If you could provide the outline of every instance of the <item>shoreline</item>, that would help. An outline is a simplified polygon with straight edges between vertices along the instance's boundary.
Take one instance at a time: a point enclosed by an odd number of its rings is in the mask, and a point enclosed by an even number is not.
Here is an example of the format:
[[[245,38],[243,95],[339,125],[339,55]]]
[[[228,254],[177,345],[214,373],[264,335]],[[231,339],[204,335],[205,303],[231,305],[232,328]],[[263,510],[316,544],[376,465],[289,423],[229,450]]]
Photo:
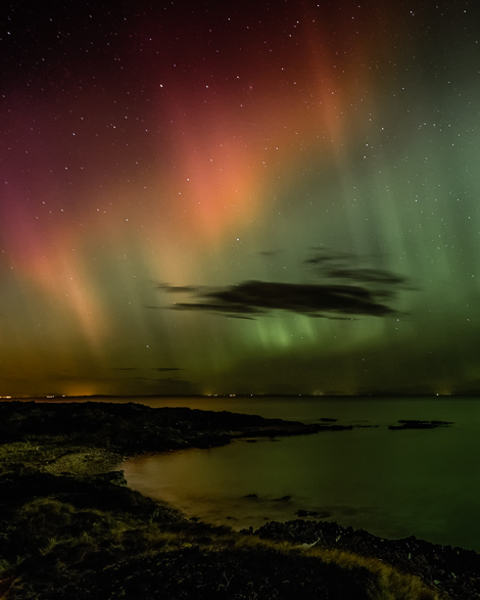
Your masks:
[[[343,528],[335,523],[297,520],[283,524],[272,522],[255,531],[235,532],[227,527],[217,527],[187,519],[173,507],[146,497],[126,487],[122,472],[113,470],[127,458],[147,453],[193,447],[204,448],[226,444],[237,438],[313,434],[339,427],[331,424],[311,425],[226,412],[218,413],[187,409],[152,409],[142,405],[102,403],[0,403],[0,420],[5,424],[0,438],[0,517],[4,538],[0,543],[0,598],[54,600],[74,595],[71,581],[92,590],[84,598],[96,599],[97,588],[114,598],[121,595],[133,564],[153,586],[171,586],[170,598],[174,600],[184,584],[199,588],[190,581],[202,563],[205,572],[213,569],[211,583],[205,582],[205,593],[212,594],[214,564],[229,564],[234,580],[246,569],[256,583],[257,592],[279,584],[273,572],[267,579],[255,571],[254,564],[262,564],[267,572],[272,558],[304,576],[305,582],[310,581],[314,592],[331,579],[330,594],[340,593],[339,578],[346,581],[355,597],[375,598],[374,588],[389,589],[393,598],[467,600],[479,597],[480,591],[480,556],[474,552],[435,545],[413,538],[395,541],[381,540],[365,532]],[[158,572],[150,577],[152,556],[162,565],[170,556],[188,571],[180,582],[173,571],[168,582],[160,583]],[[222,598],[240,598],[231,583],[221,588],[217,580],[217,591],[222,590]],[[321,581],[313,580],[311,560],[316,567],[328,565]]]

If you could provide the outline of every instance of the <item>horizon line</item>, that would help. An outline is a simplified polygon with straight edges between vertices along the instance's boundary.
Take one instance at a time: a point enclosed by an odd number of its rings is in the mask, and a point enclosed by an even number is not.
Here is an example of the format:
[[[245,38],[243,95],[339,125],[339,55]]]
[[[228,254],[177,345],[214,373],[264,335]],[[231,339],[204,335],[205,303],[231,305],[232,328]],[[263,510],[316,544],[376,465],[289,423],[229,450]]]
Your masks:
[[[103,394],[81,395],[52,394],[42,395],[24,395],[18,396],[10,395],[0,396],[0,401],[9,400],[57,400],[107,398],[212,398],[259,398],[270,397],[293,398],[301,397],[306,398],[365,398],[392,397],[426,397],[430,398],[445,397],[480,397],[480,390],[469,390],[471,391],[449,393],[443,392],[433,392],[429,393],[423,392],[368,392],[353,394],[337,393],[333,392],[326,394],[288,393],[284,394],[272,393],[229,393],[207,394]]]

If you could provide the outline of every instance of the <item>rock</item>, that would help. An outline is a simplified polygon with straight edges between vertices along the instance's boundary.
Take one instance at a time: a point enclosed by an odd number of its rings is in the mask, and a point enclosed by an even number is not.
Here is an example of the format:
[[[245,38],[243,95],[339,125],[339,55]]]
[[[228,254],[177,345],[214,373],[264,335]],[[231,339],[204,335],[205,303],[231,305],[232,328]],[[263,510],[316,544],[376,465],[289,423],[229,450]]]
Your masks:
[[[301,509],[295,513],[295,514],[301,517],[310,516],[316,516],[318,513],[314,511],[309,511]]]
[[[395,568],[419,577],[429,585],[436,579],[439,590],[447,592],[451,600],[467,600],[480,598],[480,555],[473,551],[434,544],[413,537],[397,540],[388,540],[380,538],[362,530],[355,530],[351,527],[345,528],[332,521],[308,521],[299,519],[285,523],[271,522],[264,525],[253,533],[264,539],[285,540],[300,544],[316,545],[375,558],[391,565]]]
[[[402,425],[390,425],[388,428],[391,430],[418,429],[431,429],[439,427],[449,426],[453,424],[453,422],[433,420],[434,421],[416,420],[397,420]]]
[[[353,429],[353,425],[318,425],[319,429],[319,431],[342,431],[351,430]]]
[[[238,414],[225,411],[204,411],[185,408],[153,408],[143,405],[131,403],[120,404],[103,402],[71,403],[47,403],[40,405],[34,402],[0,402],[0,422],[2,426],[1,436],[4,443],[28,440],[37,443],[52,437],[67,436],[71,445],[101,448],[127,455],[192,447],[207,448],[227,444],[234,438],[269,438],[281,436],[312,434],[328,429],[330,425],[308,424],[278,419],[268,419],[255,415]]]
[[[320,512],[318,511],[310,511],[302,509],[299,509],[295,514],[300,517],[306,517],[308,516],[318,518],[320,519],[330,517],[333,515],[329,512],[325,511]]]

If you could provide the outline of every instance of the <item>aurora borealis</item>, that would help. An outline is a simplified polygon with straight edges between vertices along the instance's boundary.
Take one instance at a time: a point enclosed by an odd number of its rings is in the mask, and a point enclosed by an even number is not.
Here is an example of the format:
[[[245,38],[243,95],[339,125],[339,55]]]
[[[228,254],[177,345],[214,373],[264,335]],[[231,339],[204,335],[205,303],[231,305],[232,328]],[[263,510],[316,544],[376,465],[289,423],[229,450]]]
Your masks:
[[[2,12],[0,40],[1,79],[0,308],[0,395],[187,394],[467,393],[480,389],[480,169],[479,95],[480,91],[480,36],[472,2],[309,2],[145,2],[51,3],[31,8],[15,2]]]

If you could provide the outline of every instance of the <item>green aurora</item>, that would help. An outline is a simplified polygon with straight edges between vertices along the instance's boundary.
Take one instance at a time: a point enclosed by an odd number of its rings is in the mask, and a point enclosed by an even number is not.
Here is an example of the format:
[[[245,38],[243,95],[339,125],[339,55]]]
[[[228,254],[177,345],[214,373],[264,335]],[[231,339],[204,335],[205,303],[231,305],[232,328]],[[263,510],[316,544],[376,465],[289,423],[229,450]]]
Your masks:
[[[150,3],[103,2],[96,6],[9,7],[1,18],[1,162],[4,178],[0,200],[0,395],[91,395],[473,393],[480,389],[480,134],[478,130],[480,43],[473,5],[467,2],[373,3],[296,1],[281,3]]]

